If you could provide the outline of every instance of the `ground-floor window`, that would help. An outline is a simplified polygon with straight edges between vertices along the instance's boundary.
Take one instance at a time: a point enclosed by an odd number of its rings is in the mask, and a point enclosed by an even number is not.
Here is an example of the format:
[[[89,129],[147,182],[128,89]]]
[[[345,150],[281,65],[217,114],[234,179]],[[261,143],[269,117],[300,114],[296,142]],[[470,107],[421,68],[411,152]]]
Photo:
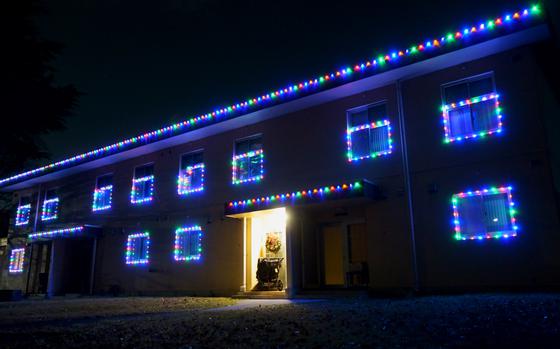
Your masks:
[[[23,265],[25,253],[25,248],[20,248],[16,249],[13,249],[11,252],[9,264],[9,273],[19,273],[23,272]]]
[[[493,187],[478,190],[463,192],[453,195],[452,199],[453,213],[453,220],[455,228],[455,238],[458,240],[478,240],[494,238],[503,238],[516,237],[518,228],[516,224],[515,212],[515,206],[511,195],[512,187]]]
[[[175,232],[174,257],[175,261],[189,261],[198,260],[201,258],[202,250],[201,244],[202,236],[202,230],[200,226],[190,226],[186,227],[178,228]]]
[[[139,264],[147,264],[149,261],[149,256],[150,236],[149,232],[142,232],[129,235],[127,240],[125,260],[126,260],[126,264],[130,264],[134,265]]]

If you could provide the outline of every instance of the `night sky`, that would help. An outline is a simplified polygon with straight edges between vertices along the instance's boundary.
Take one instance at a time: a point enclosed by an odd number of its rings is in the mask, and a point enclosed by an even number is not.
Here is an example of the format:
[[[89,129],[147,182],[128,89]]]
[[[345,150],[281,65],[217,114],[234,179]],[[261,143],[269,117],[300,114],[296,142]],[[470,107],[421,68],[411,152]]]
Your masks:
[[[65,47],[55,64],[57,82],[74,84],[83,93],[74,117],[67,121],[68,130],[50,135],[45,140],[56,160],[175,122],[229,103],[236,102],[291,83],[374,57],[389,50],[402,48],[440,35],[446,32],[483,20],[529,5],[526,1],[487,0],[402,2],[398,1],[338,1],[331,4],[327,2],[222,1],[210,0],[183,1],[49,0],[43,2],[46,12],[37,22],[43,37],[63,43]]]

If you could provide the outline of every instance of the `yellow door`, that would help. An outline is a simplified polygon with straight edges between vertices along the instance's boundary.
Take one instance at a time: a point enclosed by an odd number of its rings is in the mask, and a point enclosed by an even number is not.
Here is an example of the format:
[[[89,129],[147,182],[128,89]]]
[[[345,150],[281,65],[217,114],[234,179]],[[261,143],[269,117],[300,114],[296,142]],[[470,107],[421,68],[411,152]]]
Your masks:
[[[326,286],[344,285],[344,257],[343,253],[344,247],[344,242],[342,230],[339,226],[325,226],[322,231],[323,239],[324,272],[324,281]]]

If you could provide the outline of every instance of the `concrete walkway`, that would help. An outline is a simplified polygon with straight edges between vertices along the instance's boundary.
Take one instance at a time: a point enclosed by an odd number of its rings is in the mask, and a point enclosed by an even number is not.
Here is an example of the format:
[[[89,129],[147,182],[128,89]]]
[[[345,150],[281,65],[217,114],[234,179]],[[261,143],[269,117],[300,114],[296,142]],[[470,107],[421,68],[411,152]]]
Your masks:
[[[322,299],[240,299],[238,303],[234,305],[221,307],[217,308],[206,309],[203,311],[226,311],[241,310],[260,307],[280,305],[297,304],[309,303],[314,302],[320,302],[325,301]]]

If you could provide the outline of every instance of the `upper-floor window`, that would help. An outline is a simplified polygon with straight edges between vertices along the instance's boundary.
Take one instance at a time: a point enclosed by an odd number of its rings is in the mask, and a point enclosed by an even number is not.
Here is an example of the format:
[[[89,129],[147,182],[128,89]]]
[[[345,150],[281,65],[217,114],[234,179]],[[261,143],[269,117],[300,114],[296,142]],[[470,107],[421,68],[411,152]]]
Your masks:
[[[149,232],[144,232],[140,233],[136,233],[128,235],[125,256],[125,260],[126,264],[130,264],[134,265],[139,264],[146,264],[149,262],[149,258],[150,236]]]
[[[23,266],[25,254],[25,248],[18,248],[11,250],[11,251],[9,263],[9,273],[19,273],[23,272]]]
[[[41,218],[42,221],[47,221],[56,219],[58,217],[58,213],[59,199],[57,193],[55,189],[51,189],[46,191],[45,198],[43,202]]]
[[[502,132],[502,120],[501,109],[499,105],[499,96],[496,92],[493,76],[492,74],[483,74],[485,75],[470,78],[448,84],[442,86],[442,98],[443,102],[442,111],[445,139],[446,143],[468,139],[479,138],[496,133]]]
[[[186,195],[191,193],[203,191],[204,189],[204,170],[203,151],[196,151],[182,155],[181,160],[178,178],[178,195]]]
[[[31,197],[29,196],[24,196],[20,198],[20,201],[16,212],[15,225],[18,226],[23,226],[28,224],[30,219],[31,211]]]
[[[455,238],[458,240],[479,240],[493,238],[505,238],[517,236],[516,213],[511,191],[512,187],[494,187],[477,190],[464,192],[453,195],[452,199],[453,213],[453,220],[455,227]]]
[[[379,103],[373,105],[357,108],[347,112],[347,153],[348,161],[355,161],[367,158],[374,158],[383,155],[389,155],[392,151],[391,126],[387,116],[386,103]]]
[[[262,180],[264,176],[264,156],[261,136],[256,136],[250,138],[239,140],[235,142],[234,152],[232,164],[232,183],[237,184]]]
[[[132,204],[137,204],[149,202],[153,200],[154,190],[154,168],[153,164],[148,164],[140,167],[136,167],[134,171],[134,177],[132,182],[131,197],[130,199]]]
[[[174,255],[174,259],[177,261],[189,261],[198,260],[201,258],[202,250],[201,244],[202,234],[202,230],[200,226],[192,226],[188,227],[178,228],[175,232]]]
[[[111,208],[112,204],[113,175],[111,174],[98,177],[96,181],[96,186],[94,192],[92,209],[94,212],[97,211],[107,210]]]

